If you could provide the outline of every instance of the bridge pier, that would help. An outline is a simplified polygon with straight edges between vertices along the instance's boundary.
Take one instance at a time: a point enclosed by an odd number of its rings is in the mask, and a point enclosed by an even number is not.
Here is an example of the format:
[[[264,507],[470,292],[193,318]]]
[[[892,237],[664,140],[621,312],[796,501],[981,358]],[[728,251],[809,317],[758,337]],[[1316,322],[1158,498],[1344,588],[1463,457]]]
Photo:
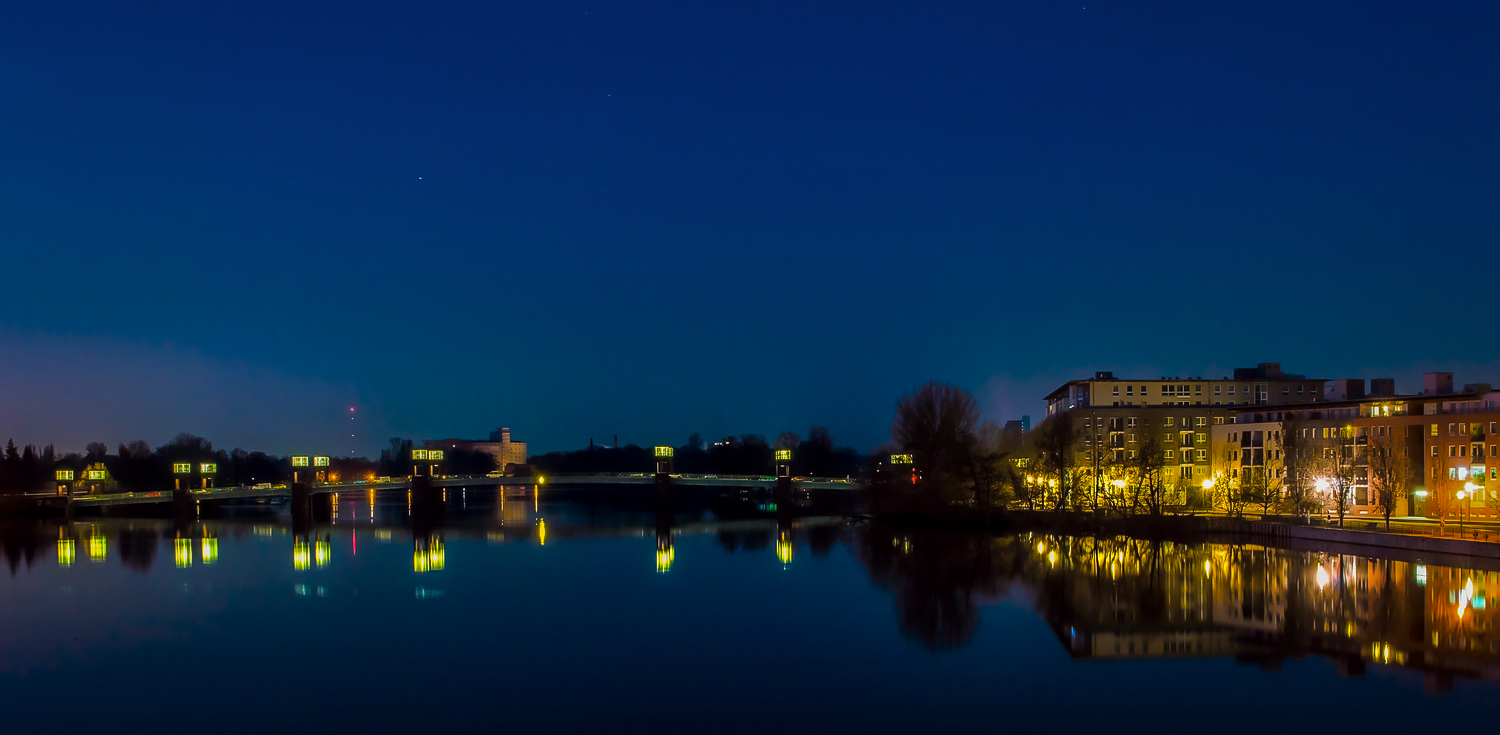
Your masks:
[[[180,487],[172,491],[172,514],[174,521],[179,524],[197,517],[197,502],[192,496],[191,491],[185,487]]]
[[[445,515],[444,489],[433,485],[433,478],[427,474],[411,477],[410,484],[410,496],[411,518],[414,532],[418,529],[429,529],[442,523]]]
[[[794,498],[793,491],[793,486],[791,478],[786,476],[781,476],[776,478],[776,483],[773,493],[773,498],[779,514],[789,510]]]
[[[291,494],[290,507],[294,535],[305,536],[311,528],[312,516],[312,508],[310,488],[307,483],[293,482],[290,487]]]

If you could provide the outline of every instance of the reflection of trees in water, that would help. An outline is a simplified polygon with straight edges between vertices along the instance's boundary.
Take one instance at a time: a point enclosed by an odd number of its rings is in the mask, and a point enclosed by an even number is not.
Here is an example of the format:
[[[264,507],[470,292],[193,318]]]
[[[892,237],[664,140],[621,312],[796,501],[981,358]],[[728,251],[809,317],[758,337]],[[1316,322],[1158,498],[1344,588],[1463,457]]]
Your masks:
[[[121,561],[127,567],[143,573],[149,570],[157,553],[158,535],[154,529],[121,529],[118,534],[117,542]]]
[[[1009,550],[1011,541],[976,535],[939,532],[900,532],[878,524],[867,524],[854,531],[853,546],[856,556],[866,567],[873,582],[892,591],[903,633],[934,650],[953,649],[967,644],[977,632],[979,623],[978,598],[997,595],[1005,589],[1016,555]]]
[[[764,550],[770,546],[775,536],[774,531],[769,529],[746,529],[744,530],[721,530],[717,532],[717,540],[721,547],[731,553],[741,550],[752,552]]]
[[[37,523],[8,523],[0,527],[0,547],[3,551],[11,576],[15,575],[23,561],[28,568],[32,566],[45,548],[51,545],[51,541],[56,538],[54,529],[49,537]]]

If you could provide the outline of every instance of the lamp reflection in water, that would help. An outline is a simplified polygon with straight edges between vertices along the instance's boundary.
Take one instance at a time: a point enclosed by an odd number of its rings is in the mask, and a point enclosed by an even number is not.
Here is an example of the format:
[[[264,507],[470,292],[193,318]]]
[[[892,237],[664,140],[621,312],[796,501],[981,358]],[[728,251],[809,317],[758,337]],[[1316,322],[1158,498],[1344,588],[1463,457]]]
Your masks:
[[[422,573],[432,571],[442,571],[445,567],[445,551],[443,539],[439,536],[434,536],[418,539],[414,537],[413,572]]]
[[[57,545],[57,556],[59,566],[66,567],[71,567],[75,561],[76,555],[75,539],[62,535],[60,531],[60,535]]]
[[[91,562],[100,563],[106,561],[107,551],[107,537],[96,534],[90,536],[88,542],[88,555]]]
[[[544,546],[546,541],[546,525],[544,519],[538,519],[537,526],[537,534],[539,545]]]
[[[313,560],[316,566],[320,568],[328,566],[331,560],[331,536],[326,535],[321,538],[315,539],[313,546]]]
[[[205,534],[201,540],[200,549],[200,556],[204,565],[213,565],[217,562],[218,552],[217,538],[210,535],[205,530]]]
[[[657,540],[657,545],[655,557],[656,565],[656,571],[659,573],[665,573],[669,571],[675,559],[675,546],[671,536],[668,535],[664,538],[659,536]]]
[[[793,553],[794,549],[790,530],[779,530],[776,547],[776,555],[783,565],[789,565],[793,558]]]
[[[177,568],[190,568],[193,564],[193,547],[191,539],[178,537],[174,539],[174,562]]]
[[[303,537],[298,536],[294,541],[293,556],[293,563],[294,569],[299,571],[308,569],[310,567],[311,551],[308,541]]]

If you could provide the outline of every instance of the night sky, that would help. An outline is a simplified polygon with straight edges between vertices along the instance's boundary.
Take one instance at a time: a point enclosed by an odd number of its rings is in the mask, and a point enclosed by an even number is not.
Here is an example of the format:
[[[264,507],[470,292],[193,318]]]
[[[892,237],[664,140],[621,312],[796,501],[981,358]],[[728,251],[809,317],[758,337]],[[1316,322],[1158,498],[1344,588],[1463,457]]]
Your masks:
[[[885,440],[897,395],[934,377],[970,388],[995,420],[1042,414],[1042,396],[1064,380],[1104,369],[1146,377],[1220,374],[1265,360],[1321,378],[1395,376],[1400,390],[1418,390],[1421,370],[1454,369],[1457,382],[1500,381],[1492,280],[1500,214],[1500,3],[1075,2],[1018,3],[128,3],[5,2],[0,10],[0,437],[67,448],[194,431],[225,447],[374,454],[388,437],[479,437],[504,424],[539,452],[613,440],[643,444],[829,426],[835,440],[865,450]]]

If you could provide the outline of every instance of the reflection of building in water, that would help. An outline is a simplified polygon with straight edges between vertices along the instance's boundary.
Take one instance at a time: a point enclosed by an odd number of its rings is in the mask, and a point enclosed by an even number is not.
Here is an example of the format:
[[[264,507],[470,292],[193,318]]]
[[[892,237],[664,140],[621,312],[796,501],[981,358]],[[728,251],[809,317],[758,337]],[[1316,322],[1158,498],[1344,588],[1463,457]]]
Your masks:
[[[793,561],[794,547],[791,528],[778,529],[776,548],[776,555],[783,565],[788,565]]]
[[[422,538],[414,538],[413,571],[419,573],[423,573],[431,571],[442,571],[445,567],[445,550],[442,536],[433,535]]]
[[[1037,596],[1037,606],[1073,656],[1083,658],[1229,656],[1273,665],[1281,659],[1313,653],[1339,661],[1344,672],[1357,675],[1367,663],[1396,665],[1423,670],[1435,686],[1443,687],[1456,676],[1500,679],[1500,637],[1496,637],[1494,596],[1500,587],[1498,572],[1364,557],[1216,544],[1190,545],[1117,538],[1028,537],[1024,546],[1030,558],[1019,573]]]
[[[531,521],[528,511],[529,505],[523,498],[506,497],[506,493],[502,489],[497,495],[498,512],[502,526],[509,527],[523,527]]]

